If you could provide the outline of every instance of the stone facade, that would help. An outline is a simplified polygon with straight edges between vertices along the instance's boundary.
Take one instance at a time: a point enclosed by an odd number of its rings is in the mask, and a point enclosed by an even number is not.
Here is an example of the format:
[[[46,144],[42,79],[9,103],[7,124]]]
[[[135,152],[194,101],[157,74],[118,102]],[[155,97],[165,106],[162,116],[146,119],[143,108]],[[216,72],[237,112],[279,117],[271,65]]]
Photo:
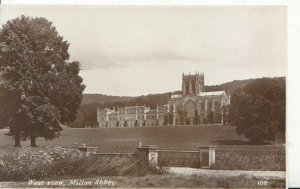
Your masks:
[[[100,128],[123,127],[144,127],[159,126],[192,125],[214,124],[218,124],[222,125],[227,124],[228,107],[230,104],[230,96],[224,91],[205,92],[204,78],[204,74],[197,73],[193,75],[189,74],[188,75],[182,74],[182,94],[176,95],[172,95],[167,105],[159,105],[154,109],[144,106],[140,106],[120,107],[112,109],[106,108],[101,110],[97,108],[97,120]]]
[[[97,112],[97,119],[99,126],[99,127],[103,128],[122,127],[134,127],[163,126],[164,124],[164,116],[166,115],[167,111],[167,105],[165,105],[161,106],[157,105],[156,109],[150,109],[149,107],[143,106],[120,107],[115,110],[116,109],[111,109],[107,108],[100,110],[98,107]]]

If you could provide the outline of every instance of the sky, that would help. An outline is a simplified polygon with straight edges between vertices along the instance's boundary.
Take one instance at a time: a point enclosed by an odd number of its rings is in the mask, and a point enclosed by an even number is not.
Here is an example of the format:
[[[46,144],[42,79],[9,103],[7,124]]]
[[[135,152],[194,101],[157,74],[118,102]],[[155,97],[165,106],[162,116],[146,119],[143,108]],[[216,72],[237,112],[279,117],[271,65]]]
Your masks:
[[[28,16],[39,17],[44,17],[53,22],[59,34],[70,43],[70,60],[77,60],[81,63],[82,69],[80,73],[86,86],[85,93],[99,93],[108,95],[127,96],[135,96],[168,92],[181,90],[181,78],[183,72],[187,73],[204,72],[206,85],[216,85],[231,81],[252,78],[286,76],[287,70],[287,16],[286,7],[274,6],[237,7],[223,6],[179,6],[175,7],[147,6],[42,6],[27,6],[5,5],[0,7],[0,25],[23,14]]]

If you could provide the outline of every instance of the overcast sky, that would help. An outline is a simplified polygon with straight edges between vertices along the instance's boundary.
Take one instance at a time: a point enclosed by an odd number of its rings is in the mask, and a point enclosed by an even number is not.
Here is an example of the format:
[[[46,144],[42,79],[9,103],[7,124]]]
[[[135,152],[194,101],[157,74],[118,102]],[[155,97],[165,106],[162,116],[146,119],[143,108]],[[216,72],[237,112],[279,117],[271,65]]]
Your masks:
[[[2,26],[7,20],[23,15],[45,17],[51,21],[61,36],[70,43],[71,60],[77,60],[81,62],[82,68],[81,74],[87,87],[84,93],[98,93],[110,95],[129,96],[143,95],[181,90],[181,74],[198,71],[205,73],[205,85],[214,85],[234,80],[264,77],[285,76],[287,69],[287,54],[286,7],[169,7],[151,7],[81,6],[0,6],[0,22]]]

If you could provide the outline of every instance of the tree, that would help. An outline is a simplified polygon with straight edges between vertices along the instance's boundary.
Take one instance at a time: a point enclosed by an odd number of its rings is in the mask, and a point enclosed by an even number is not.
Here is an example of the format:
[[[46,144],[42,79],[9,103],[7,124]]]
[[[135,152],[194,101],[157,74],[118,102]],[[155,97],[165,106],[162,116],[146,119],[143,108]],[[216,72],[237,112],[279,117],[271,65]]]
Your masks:
[[[95,103],[91,104],[81,104],[78,110],[78,112],[76,116],[76,120],[72,123],[68,125],[74,128],[78,128],[93,127],[93,128],[98,127],[97,120],[97,104]]]
[[[285,131],[285,82],[268,79],[261,79],[251,83],[247,85],[244,89],[236,90],[232,96],[231,100],[230,113],[230,121],[237,126],[237,134],[244,134],[252,142],[257,143],[261,143],[265,141],[270,141],[274,142],[277,131]]]
[[[54,26],[46,18],[34,18],[23,16],[9,21],[2,26],[0,34],[0,89],[4,91],[0,93],[1,120],[3,125],[9,126],[11,135],[15,138],[15,146],[20,146],[20,138],[26,139],[30,138],[31,142],[31,146],[36,146],[35,141],[37,137],[42,137],[46,139],[52,139],[57,136],[62,129],[60,124],[64,124],[74,121],[76,114],[82,98],[82,93],[85,87],[82,83],[82,79],[79,75],[80,65],[78,61],[69,62],[69,55],[68,50],[69,46],[68,42],[63,40],[63,37],[59,36]]]

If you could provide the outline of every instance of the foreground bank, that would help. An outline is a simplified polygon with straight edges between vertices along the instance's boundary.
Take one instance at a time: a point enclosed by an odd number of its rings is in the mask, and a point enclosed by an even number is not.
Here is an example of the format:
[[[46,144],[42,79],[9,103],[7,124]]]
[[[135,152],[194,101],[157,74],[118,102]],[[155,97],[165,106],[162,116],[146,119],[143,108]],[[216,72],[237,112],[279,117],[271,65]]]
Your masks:
[[[103,177],[80,179],[76,179],[60,180],[56,183],[62,183],[62,185],[50,185],[38,186],[28,185],[28,182],[0,182],[0,188],[33,187],[71,187],[86,188],[95,187],[102,188],[100,187],[129,188],[133,187],[136,188],[140,188],[151,187],[160,188],[164,187],[171,188],[190,188],[194,187],[201,188],[265,188],[285,188],[285,179],[265,176],[263,180],[262,177],[257,177],[252,175],[246,174],[238,175],[229,177],[217,175],[195,175],[187,176],[176,174],[168,174],[164,175],[151,175],[136,177],[127,177],[123,176],[119,177]]]

